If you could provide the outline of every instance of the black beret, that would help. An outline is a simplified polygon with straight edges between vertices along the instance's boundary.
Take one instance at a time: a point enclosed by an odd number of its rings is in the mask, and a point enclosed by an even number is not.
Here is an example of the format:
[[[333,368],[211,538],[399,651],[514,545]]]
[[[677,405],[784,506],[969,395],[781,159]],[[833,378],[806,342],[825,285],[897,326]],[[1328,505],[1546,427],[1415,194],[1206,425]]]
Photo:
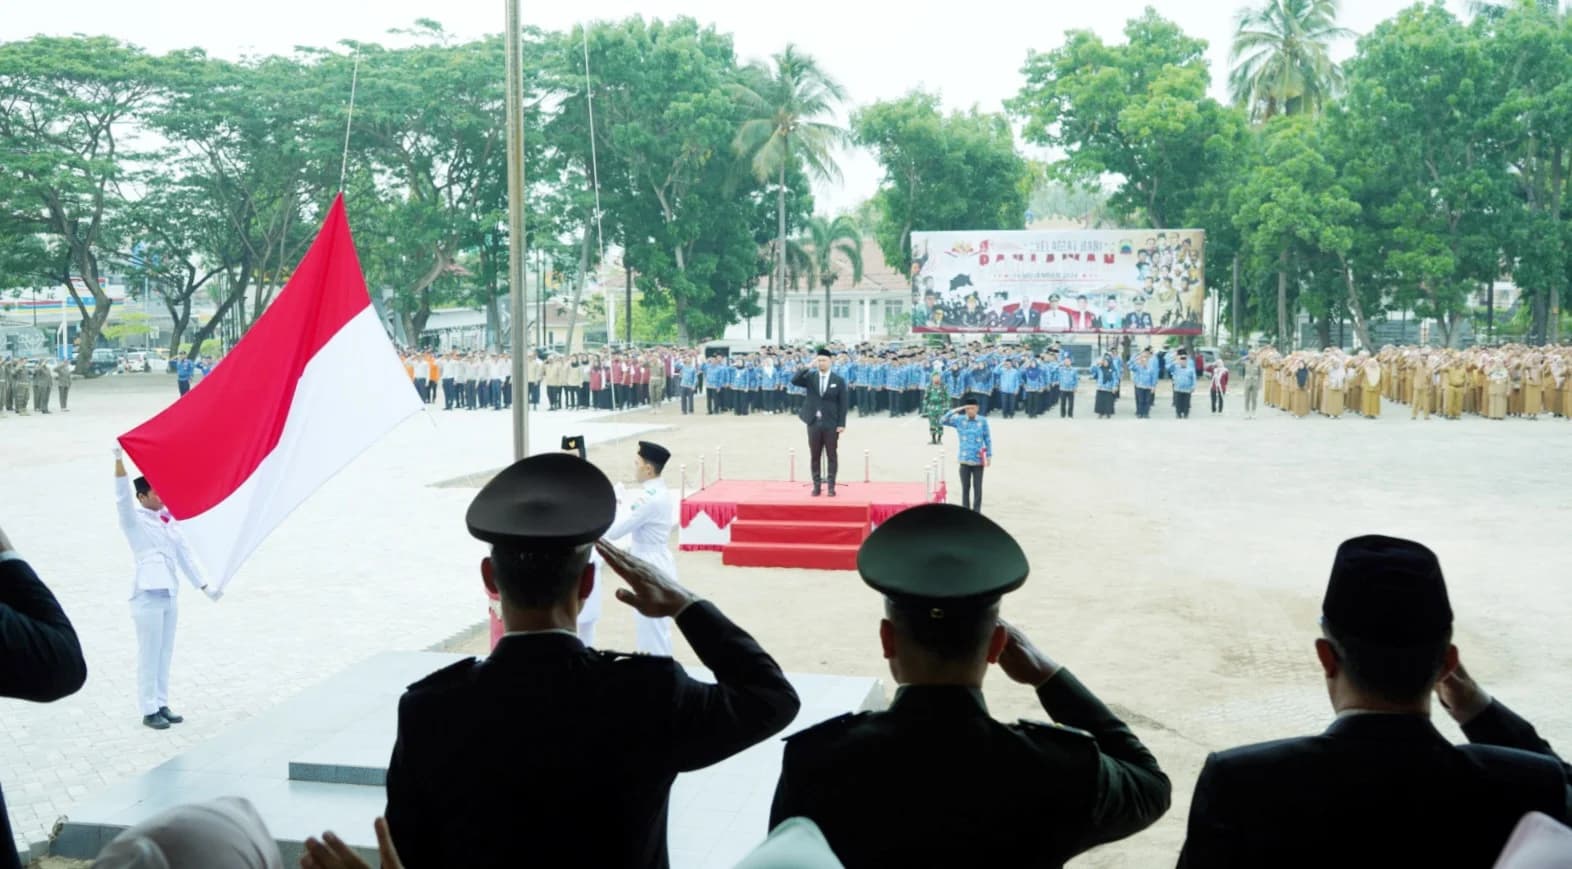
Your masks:
[[[470,534],[483,541],[520,547],[575,546],[596,541],[610,528],[616,513],[616,497],[611,483],[596,466],[567,453],[547,453],[522,459],[497,474],[474,498],[465,517]]]
[[[1390,537],[1373,535],[1349,539],[1338,548],[1323,602],[1323,618],[1337,636],[1386,647],[1424,646],[1445,639],[1454,619],[1438,558],[1430,549],[1416,542]]]

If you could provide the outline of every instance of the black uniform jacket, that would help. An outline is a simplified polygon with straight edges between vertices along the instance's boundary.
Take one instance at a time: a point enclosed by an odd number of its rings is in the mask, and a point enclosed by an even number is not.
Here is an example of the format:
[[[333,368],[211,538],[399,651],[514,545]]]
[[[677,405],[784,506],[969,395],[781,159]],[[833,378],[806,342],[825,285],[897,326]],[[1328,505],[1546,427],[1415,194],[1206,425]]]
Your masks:
[[[57,700],[76,692],[86,682],[86,665],[78,639],[70,622],[54,596],[25,561],[13,558],[0,562],[0,696],[42,702]],[[19,866],[3,797],[0,792],[0,869]]]
[[[1473,744],[1454,747],[1423,715],[1355,714],[1339,718],[1323,734],[1247,746],[1210,755],[1200,774],[1190,812],[1187,838],[1179,863],[1181,867],[1312,866],[1365,867],[1426,866],[1489,869],[1520,817],[1535,809],[1565,822],[1569,816],[1568,769],[1527,722],[1497,702],[1463,729]]]
[[[771,814],[771,826],[788,817],[805,816],[816,822],[847,869],[870,867],[1057,867],[1075,855],[1098,844],[1126,837],[1152,824],[1168,809],[1171,785],[1154,758],[1129,729],[1069,672],[1064,670],[1037,690],[1048,715],[1073,727],[1027,722],[1007,725],[990,718],[979,691],[955,686],[902,686],[887,712],[842,716],[789,737]]]
[[[775,661],[712,604],[692,603],[675,622],[718,684],[696,682],[670,657],[625,655],[588,649],[572,634],[558,632],[506,635],[486,661],[469,659],[442,670],[411,686],[400,701],[398,734],[387,775],[387,822],[407,869],[455,866],[667,867],[667,799],[676,774],[714,764],[784,729],[798,713],[799,700]]]

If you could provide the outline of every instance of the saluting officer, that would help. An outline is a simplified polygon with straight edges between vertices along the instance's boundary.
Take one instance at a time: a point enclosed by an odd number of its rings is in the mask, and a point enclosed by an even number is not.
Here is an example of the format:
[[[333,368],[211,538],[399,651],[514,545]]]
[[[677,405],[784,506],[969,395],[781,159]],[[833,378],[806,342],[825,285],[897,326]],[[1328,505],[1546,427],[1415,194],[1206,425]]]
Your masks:
[[[1148,750],[1120,719],[1065,669],[1034,647],[1024,634],[999,619],[1000,596],[1023,585],[1029,569],[1024,552],[1007,532],[980,514],[951,505],[924,505],[898,513],[868,536],[857,557],[863,580],[886,598],[878,635],[898,689],[888,711],[844,715],[788,737],[771,815],[771,826],[798,815],[816,822],[847,869],[905,866],[1055,867],[1093,846],[1126,837],[1153,824],[1170,806],[1170,782]],[[1013,681],[1032,686],[1046,713],[1060,724],[1023,722],[1007,726],[991,717],[980,689],[993,662]]]
[[[700,600],[647,563],[602,542],[598,548],[608,567],[626,582],[616,597],[648,617],[672,617],[715,683],[698,682],[669,657],[621,655],[587,648],[574,633],[580,602],[591,592],[590,551],[615,518],[615,495],[610,481],[590,463],[560,452],[525,458],[501,472],[475,497],[465,518],[471,535],[491,545],[480,571],[488,589],[498,594],[506,633],[486,660],[465,659],[411,686],[399,702],[397,736],[386,776],[386,821],[406,869],[455,865],[506,866],[667,867],[667,807],[675,775],[717,763],[782,730],[797,714],[800,702],[776,662],[711,603]]]

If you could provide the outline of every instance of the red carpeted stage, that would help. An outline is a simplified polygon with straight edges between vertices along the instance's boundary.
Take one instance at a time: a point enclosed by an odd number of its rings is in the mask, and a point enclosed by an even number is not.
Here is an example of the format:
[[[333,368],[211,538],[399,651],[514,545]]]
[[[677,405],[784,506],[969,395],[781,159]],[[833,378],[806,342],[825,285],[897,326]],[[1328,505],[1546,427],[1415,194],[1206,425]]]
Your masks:
[[[872,529],[903,509],[929,502],[942,503],[947,499],[943,483],[930,499],[924,483],[838,483],[836,498],[810,496],[811,484],[794,482],[722,480],[706,487],[681,501],[679,549],[721,551],[723,563],[736,566],[789,567],[855,571],[857,549]]]

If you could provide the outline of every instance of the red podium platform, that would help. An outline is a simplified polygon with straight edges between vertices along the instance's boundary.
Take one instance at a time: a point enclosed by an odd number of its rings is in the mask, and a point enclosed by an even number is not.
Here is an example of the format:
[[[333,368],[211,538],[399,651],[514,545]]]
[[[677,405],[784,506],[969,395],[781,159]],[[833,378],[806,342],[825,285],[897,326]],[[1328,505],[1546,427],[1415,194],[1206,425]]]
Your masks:
[[[930,499],[923,483],[837,483],[837,498],[810,496],[811,484],[794,482],[725,480],[714,483],[681,501],[679,549],[721,551],[723,563],[737,566],[788,567],[855,571],[857,549],[870,531],[899,511],[928,502],[944,503],[947,494],[943,484]]]

